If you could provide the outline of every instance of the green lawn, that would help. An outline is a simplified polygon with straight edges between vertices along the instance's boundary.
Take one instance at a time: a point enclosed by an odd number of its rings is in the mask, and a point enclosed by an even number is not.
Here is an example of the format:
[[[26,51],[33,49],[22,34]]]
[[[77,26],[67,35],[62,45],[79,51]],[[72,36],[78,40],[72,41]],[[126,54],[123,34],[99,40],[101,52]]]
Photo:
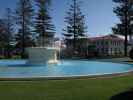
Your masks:
[[[105,79],[88,79],[70,80],[56,80],[32,81],[20,81],[16,82],[11,81],[7,82],[1,81],[0,84],[0,100],[109,100],[111,97],[112,96],[121,92],[123,92],[132,88],[133,88],[133,76],[126,76],[122,77],[118,77]]]

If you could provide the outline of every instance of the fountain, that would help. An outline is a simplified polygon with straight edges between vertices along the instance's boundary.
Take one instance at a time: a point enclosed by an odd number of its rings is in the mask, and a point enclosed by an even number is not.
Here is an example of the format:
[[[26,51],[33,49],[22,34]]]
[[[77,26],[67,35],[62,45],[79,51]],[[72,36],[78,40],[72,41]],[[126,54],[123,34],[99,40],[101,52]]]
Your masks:
[[[29,64],[53,64],[58,63],[57,56],[59,50],[60,49],[54,46],[54,42],[53,38],[50,37],[49,39],[48,37],[44,39],[45,38],[41,37],[38,39],[38,42],[37,47],[33,47],[27,48],[28,56],[29,56],[28,63]],[[50,33],[48,34],[52,34],[54,33]]]
[[[30,47],[32,48],[27,48],[27,51],[29,56],[28,63],[31,64],[51,64],[58,63],[57,57],[58,49],[59,48],[49,47]]]

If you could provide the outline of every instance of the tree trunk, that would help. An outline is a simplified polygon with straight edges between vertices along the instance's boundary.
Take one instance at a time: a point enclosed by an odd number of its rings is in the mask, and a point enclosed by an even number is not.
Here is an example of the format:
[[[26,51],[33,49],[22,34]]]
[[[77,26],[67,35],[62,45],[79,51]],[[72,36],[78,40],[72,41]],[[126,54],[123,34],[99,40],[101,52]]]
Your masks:
[[[128,0],[126,0],[125,3],[125,44],[124,42],[125,47],[124,48],[125,56],[127,56],[128,50],[128,40],[129,28],[128,18],[129,20],[128,16],[129,18],[128,13]]]

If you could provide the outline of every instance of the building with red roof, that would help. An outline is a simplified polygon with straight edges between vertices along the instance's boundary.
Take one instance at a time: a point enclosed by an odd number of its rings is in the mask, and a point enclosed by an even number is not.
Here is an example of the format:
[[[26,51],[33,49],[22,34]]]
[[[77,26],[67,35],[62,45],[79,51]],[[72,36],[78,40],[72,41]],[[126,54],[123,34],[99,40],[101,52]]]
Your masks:
[[[114,56],[119,55],[123,55],[124,53],[124,39],[121,38],[115,35],[108,35],[104,36],[91,38],[89,39],[91,43],[91,44],[95,45],[95,47],[99,55],[103,56],[104,55]]]

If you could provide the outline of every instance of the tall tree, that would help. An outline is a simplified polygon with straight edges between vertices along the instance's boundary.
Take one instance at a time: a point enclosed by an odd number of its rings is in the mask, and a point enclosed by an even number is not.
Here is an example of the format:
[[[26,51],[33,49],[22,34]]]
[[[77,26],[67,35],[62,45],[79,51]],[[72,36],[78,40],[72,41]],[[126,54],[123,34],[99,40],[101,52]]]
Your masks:
[[[8,59],[11,55],[10,56],[11,49],[11,45],[10,45],[13,39],[14,23],[13,25],[13,14],[11,9],[10,8],[6,8],[6,13],[3,20],[4,20],[6,31],[5,29],[7,36],[6,40],[7,42],[6,47],[7,51],[6,49],[7,53],[7,54]]]
[[[0,51],[0,55],[2,55],[6,57],[7,55],[6,56],[6,51],[8,44],[9,37],[8,34],[8,28],[5,22],[5,20],[1,19],[0,20],[0,49],[1,47]]]
[[[86,30],[87,28],[85,24],[85,17],[82,13],[81,10],[80,6],[81,7],[80,3],[82,3],[78,0],[72,0],[72,5],[71,3],[70,8],[68,12],[67,11],[67,16],[65,17],[65,21],[67,25],[66,27],[67,28],[63,30],[65,31],[64,35],[66,39],[70,39],[70,37],[73,41],[73,49],[77,48],[76,47],[76,41],[77,43],[76,39],[82,36],[85,36]]]
[[[39,38],[41,42],[40,46],[41,45],[42,46],[46,46],[47,44],[46,40],[49,38],[53,38],[54,34],[54,28],[55,28],[53,24],[52,23],[51,19],[52,19],[49,13],[50,8],[49,7],[51,3],[51,0],[34,0],[36,1],[36,5],[38,8],[36,20],[35,22],[36,24],[35,23],[36,32],[39,36]]]
[[[28,35],[24,37],[24,44],[25,42],[24,46],[26,47],[30,47],[35,46],[35,41],[31,34],[32,33],[27,33]],[[14,47],[18,48],[22,48],[23,44],[23,37],[22,39],[23,36],[21,28],[20,31],[19,29],[17,34],[15,34],[15,38],[17,42],[16,46]]]
[[[118,24],[114,27],[113,26],[113,31],[115,34],[119,34],[125,36],[125,41],[124,45],[125,45],[124,49],[125,53],[125,56],[127,56],[127,53],[128,49],[127,51],[128,43],[128,35],[132,35],[133,34],[132,31],[133,33],[132,22],[132,15],[133,17],[132,11],[133,13],[132,4],[133,6],[132,0],[113,0],[115,3],[120,4],[118,6],[114,8],[114,13],[116,13],[116,14],[119,18],[120,19],[120,23]]]
[[[19,0],[18,4],[16,5],[18,6],[16,10],[16,19],[17,23],[18,31],[17,37],[20,36],[21,41],[20,45],[21,44],[22,53],[21,54],[22,58],[24,58],[25,54],[25,50],[26,44],[29,44],[26,39],[31,39],[32,41],[31,36],[31,26],[33,25],[32,21],[33,23],[33,18],[34,12],[32,2],[33,4],[32,0]]]

